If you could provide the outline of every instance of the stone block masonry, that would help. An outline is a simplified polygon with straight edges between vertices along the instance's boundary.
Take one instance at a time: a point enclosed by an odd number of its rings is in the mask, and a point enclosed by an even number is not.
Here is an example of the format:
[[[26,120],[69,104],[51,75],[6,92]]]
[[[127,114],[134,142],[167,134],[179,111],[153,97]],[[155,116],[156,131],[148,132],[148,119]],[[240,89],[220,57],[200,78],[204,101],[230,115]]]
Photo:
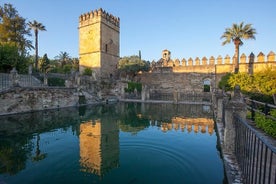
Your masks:
[[[7,92],[0,94],[0,115],[19,113],[35,111],[39,110],[59,108],[73,106],[79,105],[79,97],[80,95],[77,88],[54,88],[46,87],[32,88],[30,87],[26,88],[16,87],[11,89]]]
[[[120,32],[120,19],[108,13],[101,9],[98,9],[81,15],[79,18],[79,46],[80,68],[80,73],[83,73],[86,68],[92,69],[93,72],[96,77],[108,78],[113,75],[116,69],[119,60],[120,38],[119,40]]]

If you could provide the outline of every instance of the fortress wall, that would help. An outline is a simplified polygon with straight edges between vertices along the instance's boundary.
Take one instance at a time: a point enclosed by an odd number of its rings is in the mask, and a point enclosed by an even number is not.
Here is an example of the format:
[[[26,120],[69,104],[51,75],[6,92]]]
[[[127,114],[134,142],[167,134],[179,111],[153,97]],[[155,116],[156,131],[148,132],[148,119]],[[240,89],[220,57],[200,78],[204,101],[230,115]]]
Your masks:
[[[179,59],[171,60],[167,62],[164,62],[163,67],[172,67],[172,72],[177,73],[188,73],[192,72],[201,73],[218,73],[216,74],[234,72],[234,64],[233,66],[234,57],[231,58],[228,54],[225,57],[219,56],[216,58],[212,56],[208,59],[205,56],[201,59],[197,56],[194,61],[191,57],[187,61],[184,57],[181,61]],[[248,57],[244,54],[240,55],[239,67],[240,65],[239,71],[249,73],[262,71],[267,68],[276,68],[276,59],[275,53],[271,51],[266,57],[261,51],[256,57],[252,52]],[[160,72],[160,69],[156,71],[155,69],[151,72]]]
[[[178,90],[178,92],[191,92],[199,93],[203,92],[204,85],[203,81],[206,79],[212,79],[212,74],[202,73],[144,73],[137,76],[139,82],[140,81],[143,85],[147,85],[148,88],[152,91],[154,91],[166,93],[172,93],[176,90]]]

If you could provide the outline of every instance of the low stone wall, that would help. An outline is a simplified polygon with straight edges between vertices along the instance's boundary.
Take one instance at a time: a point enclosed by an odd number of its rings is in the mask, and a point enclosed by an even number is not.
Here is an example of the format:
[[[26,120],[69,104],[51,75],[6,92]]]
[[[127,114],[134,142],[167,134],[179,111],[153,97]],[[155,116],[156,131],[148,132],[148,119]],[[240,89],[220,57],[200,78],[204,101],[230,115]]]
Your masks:
[[[82,93],[78,92],[77,88],[55,88],[45,87],[29,88],[15,87],[5,92],[0,94],[0,115],[27,112],[40,110],[57,108],[73,106],[79,105],[79,97],[84,95]]]

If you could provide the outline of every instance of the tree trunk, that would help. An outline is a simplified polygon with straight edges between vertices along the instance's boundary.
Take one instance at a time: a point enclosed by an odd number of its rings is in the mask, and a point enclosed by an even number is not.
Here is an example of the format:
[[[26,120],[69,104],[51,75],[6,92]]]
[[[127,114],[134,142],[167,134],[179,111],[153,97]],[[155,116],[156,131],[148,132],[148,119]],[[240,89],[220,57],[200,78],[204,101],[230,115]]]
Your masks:
[[[238,73],[239,71],[239,51],[240,41],[241,40],[238,39],[234,40],[235,48],[234,65],[235,68],[234,73]]]
[[[38,69],[38,30],[35,30],[35,68],[37,72]]]

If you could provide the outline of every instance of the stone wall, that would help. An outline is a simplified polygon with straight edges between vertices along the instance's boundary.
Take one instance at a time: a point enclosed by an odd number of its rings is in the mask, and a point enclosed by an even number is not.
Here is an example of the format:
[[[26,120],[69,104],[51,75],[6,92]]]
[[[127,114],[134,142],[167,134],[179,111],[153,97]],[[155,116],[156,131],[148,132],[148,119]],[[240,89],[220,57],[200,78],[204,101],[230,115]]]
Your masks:
[[[78,92],[76,88],[53,88],[47,87],[29,88],[15,87],[4,93],[0,93],[0,115],[18,113],[40,110],[58,108],[71,106],[75,106],[79,104],[79,98],[82,94]]]
[[[204,86],[204,82],[205,80],[209,80],[211,82],[211,86],[213,86],[212,82],[214,81],[214,75],[209,73],[180,73],[162,72],[160,73],[144,73],[137,76],[137,81],[141,82],[144,86],[146,85],[149,90],[154,91],[168,93],[172,93],[176,90],[178,90],[178,92],[188,92],[188,93],[192,92],[199,93],[203,92]]]
[[[225,73],[234,72],[234,65],[233,63],[234,57],[231,58],[228,54],[225,57],[219,56],[216,58],[212,56],[210,58],[204,57],[201,59],[197,56],[193,61],[192,57],[187,60],[183,58],[181,61],[178,59],[173,60],[169,59],[168,61],[161,59],[157,62],[152,62],[152,66],[153,68],[152,72],[156,73],[160,72],[160,67],[168,69],[165,70],[175,73],[188,73],[192,72],[201,73],[213,73],[220,74]],[[276,69],[276,59],[275,53],[271,51],[266,57],[261,51],[256,57],[253,53],[248,56],[241,54],[240,58],[239,71],[242,72],[249,73],[263,71],[265,68],[270,67]]]

